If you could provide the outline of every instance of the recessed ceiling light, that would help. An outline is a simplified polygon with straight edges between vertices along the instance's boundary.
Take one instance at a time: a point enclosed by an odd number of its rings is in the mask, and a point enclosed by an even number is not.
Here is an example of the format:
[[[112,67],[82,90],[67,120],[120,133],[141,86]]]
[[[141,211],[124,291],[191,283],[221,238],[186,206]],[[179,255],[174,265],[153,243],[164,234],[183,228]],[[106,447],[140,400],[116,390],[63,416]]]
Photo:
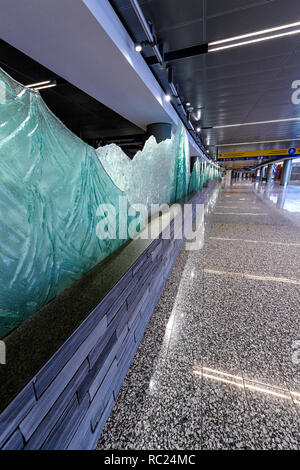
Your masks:
[[[201,128],[199,127],[197,127],[196,131],[199,133],[201,130]]]
[[[171,95],[170,94],[166,94],[165,96],[165,100],[166,102],[170,102],[171,100]]]
[[[40,82],[28,85],[25,86],[28,88],[34,88],[44,85],[50,84],[52,82],[49,80],[41,82]]]
[[[140,43],[136,43],[135,46],[136,53],[137,52],[139,52],[139,54],[142,50],[142,45]]]

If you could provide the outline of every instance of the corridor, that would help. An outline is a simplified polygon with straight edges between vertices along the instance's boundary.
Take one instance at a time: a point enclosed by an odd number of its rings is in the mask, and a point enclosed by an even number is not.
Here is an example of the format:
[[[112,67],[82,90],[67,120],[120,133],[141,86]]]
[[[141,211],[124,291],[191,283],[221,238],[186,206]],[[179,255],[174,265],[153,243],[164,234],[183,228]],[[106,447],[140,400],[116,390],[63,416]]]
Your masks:
[[[238,182],[228,188],[223,188],[211,198],[205,218],[205,241],[203,250],[189,252],[182,248],[146,331],[97,446],[98,449],[162,449],[166,450],[185,449],[299,449],[300,380],[299,376],[300,346],[299,315],[300,291],[300,243],[299,228],[289,213],[271,203],[256,184]]]

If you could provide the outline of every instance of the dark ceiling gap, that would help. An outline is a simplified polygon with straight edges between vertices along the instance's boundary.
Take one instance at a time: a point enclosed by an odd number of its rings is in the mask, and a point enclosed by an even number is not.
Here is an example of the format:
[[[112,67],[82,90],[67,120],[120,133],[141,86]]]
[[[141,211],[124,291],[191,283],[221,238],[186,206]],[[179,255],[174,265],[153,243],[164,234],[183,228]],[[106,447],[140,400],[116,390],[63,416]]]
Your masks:
[[[26,85],[50,79],[56,79],[58,83],[57,87],[40,92],[47,105],[54,114],[74,133],[86,142],[93,146],[97,146],[99,142],[105,142],[106,137],[111,140],[114,136],[122,140],[124,134],[128,138],[132,136],[136,139],[132,146],[135,153],[137,145],[141,146],[141,142],[144,138],[145,132],[84,92],[68,82],[4,41],[0,39],[0,66],[11,76],[21,84]],[[126,153],[131,157],[132,153],[130,149],[126,149]],[[122,135],[116,136],[119,132]],[[142,136],[137,139],[138,135]]]

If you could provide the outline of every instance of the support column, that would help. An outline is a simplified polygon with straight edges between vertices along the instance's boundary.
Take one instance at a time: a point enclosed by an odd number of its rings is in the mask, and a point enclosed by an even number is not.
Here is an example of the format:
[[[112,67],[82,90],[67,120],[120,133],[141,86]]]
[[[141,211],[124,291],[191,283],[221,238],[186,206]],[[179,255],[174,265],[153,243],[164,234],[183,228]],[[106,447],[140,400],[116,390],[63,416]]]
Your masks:
[[[283,166],[281,177],[280,185],[282,186],[286,186],[288,185],[291,173],[292,165],[292,159],[290,159],[284,161]]]
[[[260,179],[261,169],[257,169],[256,172],[256,176],[255,179],[257,183]]]
[[[266,176],[266,180],[268,184],[269,183],[272,181],[273,169],[273,165],[271,164],[267,166]]]
[[[147,133],[148,137],[152,136],[153,135],[156,139],[157,143],[159,143],[167,139],[171,139],[172,129],[172,124],[166,123],[152,123],[147,126]]]
[[[278,195],[276,206],[280,208],[284,208],[285,201],[286,197],[287,185],[282,188],[281,189]]]
[[[265,175],[266,167],[264,166],[265,167],[261,167],[260,180],[260,182],[264,181],[265,177]]]

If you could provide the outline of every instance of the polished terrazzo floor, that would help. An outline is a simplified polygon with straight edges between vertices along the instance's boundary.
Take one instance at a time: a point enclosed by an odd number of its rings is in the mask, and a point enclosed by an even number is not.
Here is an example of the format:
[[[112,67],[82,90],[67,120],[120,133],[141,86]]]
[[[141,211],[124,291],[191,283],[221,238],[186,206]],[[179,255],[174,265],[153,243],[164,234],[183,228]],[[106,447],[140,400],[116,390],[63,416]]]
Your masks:
[[[271,206],[262,194],[262,186],[238,182],[231,186],[220,190],[217,200],[213,197],[205,218],[205,241],[203,249],[198,251],[181,250],[160,300],[153,315],[98,444],[97,449],[158,449],[165,450],[188,449],[299,449],[300,381],[300,330],[300,230],[288,213]]]

